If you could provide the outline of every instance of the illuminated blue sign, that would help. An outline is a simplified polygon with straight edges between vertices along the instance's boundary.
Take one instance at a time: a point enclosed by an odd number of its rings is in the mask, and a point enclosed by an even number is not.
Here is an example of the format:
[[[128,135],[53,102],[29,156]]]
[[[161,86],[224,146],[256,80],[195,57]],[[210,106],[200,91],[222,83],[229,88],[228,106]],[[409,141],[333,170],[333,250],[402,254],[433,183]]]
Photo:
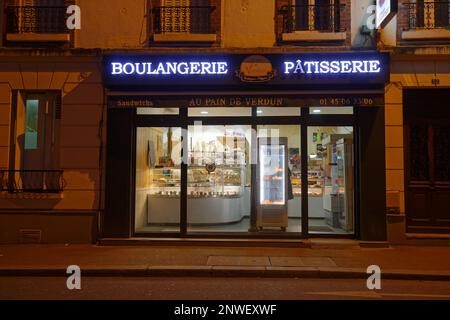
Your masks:
[[[371,51],[362,52],[313,53],[277,54],[273,53],[263,54],[186,54],[108,55],[104,56],[104,82],[109,87],[141,87],[145,89],[153,87],[185,90],[189,88],[204,89],[209,88],[217,90],[225,86],[256,88],[277,87],[284,89],[297,89],[299,85],[306,86],[350,84],[364,85],[369,84],[375,84],[384,85],[389,79],[389,54]]]
[[[228,62],[183,62],[161,62],[157,63],[149,62],[111,62],[111,75],[121,75],[123,74],[128,75],[224,75],[228,74]]]
[[[378,60],[358,60],[336,61],[307,61],[298,60],[294,61],[284,61],[284,73],[287,74],[339,74],[352,73],[356,74],[373,73],[381,73],[381,62]]]

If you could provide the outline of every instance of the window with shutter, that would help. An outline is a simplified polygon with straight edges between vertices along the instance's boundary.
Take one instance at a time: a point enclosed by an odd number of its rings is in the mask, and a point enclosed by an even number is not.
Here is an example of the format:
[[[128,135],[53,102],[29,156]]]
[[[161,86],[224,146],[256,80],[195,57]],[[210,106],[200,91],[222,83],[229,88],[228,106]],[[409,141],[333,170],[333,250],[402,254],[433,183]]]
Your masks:
[[[210,21],[212,9],[213,9],[210,5],[209,0],[162,0],[162,7],[158,9],[159,18],[156,16],[158,33],[182,33],[205,34],[211,33],[211,21]]]
[[[293,16],[293,24],[296,31],[315,31],[338,32],[340,23],[340,5],[339,0],[293,0],[292,4],[293,8],[292,12]]]
[[[27,33],[45,33],[64,32],[65,22],[65,0],[18,0],[17,4],[20,9],[17,13],[18,24],[21,28],[22,32]]]
[[[165,32],[190,32],[190,0],[163,0],[162,2],[163,6],[161,14],[162,15],[161,20],[162,25],[161,29]]]

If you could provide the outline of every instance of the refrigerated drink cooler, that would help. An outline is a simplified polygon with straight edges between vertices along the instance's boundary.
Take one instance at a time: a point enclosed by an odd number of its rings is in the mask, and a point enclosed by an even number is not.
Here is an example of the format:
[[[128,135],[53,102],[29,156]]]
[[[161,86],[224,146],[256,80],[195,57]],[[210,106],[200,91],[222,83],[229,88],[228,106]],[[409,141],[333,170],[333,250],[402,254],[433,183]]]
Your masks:
[[[354,215],[353,202],[354,202],[353,191],[353,171],[354,167],[353,160],[353,139],[348,135],[332,135],[324,143],[327,149],[327,158],[323,160],[328,163],[329,171],[326,175],[330,177],[330,184],[324,188],[324,198],[323,196],[325,220],[327,224],[335,228],[340,228],[347,232],[352,232],[354,225],[353,219]]]
[[[258,141],[258,154],[257,177],[258,194],[257,217],[257,226],[258,230],[262,230],[266,227],[278,227],[285,231],[288,225],[288,179],[288,138],[282,138],[273,139],[269,138],[260,138]]]

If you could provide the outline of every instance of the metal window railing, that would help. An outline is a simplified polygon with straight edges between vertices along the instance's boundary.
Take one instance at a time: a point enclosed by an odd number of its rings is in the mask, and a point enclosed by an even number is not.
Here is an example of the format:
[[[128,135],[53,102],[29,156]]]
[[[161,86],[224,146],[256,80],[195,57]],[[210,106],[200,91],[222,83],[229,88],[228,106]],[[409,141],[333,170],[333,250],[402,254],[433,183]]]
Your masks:
[[[24,192],[35,193],[60,193],[64,190],[66,183],[63,177],[64,171],[62,170],[0,170],[0,191],[6,191],[12,193],[20,193]]]
[[[427,29],[450,28],[450,1],[441,1],[427,2],[417,0],[419,1],[408,3],[404,3],[403,8],[408,19],[407,30],[416,29]]]
[[[209,34],[214,33],[211,21],[212,12],[216,9],[214,6],[167,6],[163,7],[158,7],[153,10],[153,19],[154,33],[158,34],[165,33],[188,33]]]
[[[297,31],[310,31],[333,32],[342,32],[346,30],[342,27],[341,18],[345,6],[344,4],[316,4],[314,5],[284,6],[278,11],[282,18],[283,33],[291,33]]]
[[[9,6],[6,8],[7,26],[7,32],[14,34],[28,33],[47,34],[63,34],[71,32],[67,29],[66,22],[68,16],[66,12],[68,7],[31,6]]]

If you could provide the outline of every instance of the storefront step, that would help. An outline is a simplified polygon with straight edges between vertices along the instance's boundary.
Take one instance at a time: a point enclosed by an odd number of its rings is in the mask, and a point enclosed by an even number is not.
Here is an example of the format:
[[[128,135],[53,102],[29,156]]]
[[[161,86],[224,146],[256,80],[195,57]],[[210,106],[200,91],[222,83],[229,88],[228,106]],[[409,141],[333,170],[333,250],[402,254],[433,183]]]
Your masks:
[[[434,234],[412,233],[407,233],[406,235],[406,239],[405,243],[406,245],[429,246],[450,246],[450,234]]]
[[[311,244],[312,249],[359,249],[360,247],[360,242],[357,240],[347,239],[325,238],[317,238],[315,239],[311,239],[309,240]]]
[[[194,239],[170,238],[129,238],[125,239],[121,238],[103,238],[99,240],[98,244],[102,246],[132,245],[155,246],[220,246],[227,247],[225,246],[240,247],[278,247],[301,248],[311,248],[311,242],[305,239],[301,240],[297,239],[238,239],[204,238],[200,239],[198,238]]]

